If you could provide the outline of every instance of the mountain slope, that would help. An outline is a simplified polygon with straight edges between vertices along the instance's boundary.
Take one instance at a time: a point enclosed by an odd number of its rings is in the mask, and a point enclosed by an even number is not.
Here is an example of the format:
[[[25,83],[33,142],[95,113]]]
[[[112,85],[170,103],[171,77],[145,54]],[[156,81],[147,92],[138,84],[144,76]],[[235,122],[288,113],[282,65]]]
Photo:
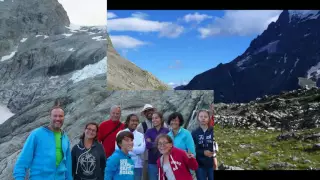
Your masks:
[[[319,86],[320,76],[320,11],[292,11],[284,10],[281,14],[276,22],[272,22],[264,32],[252,41],[250,45],[244,53],[229,63],[225,64],[220,64],[216,67],[200,74],[196,76],[185,86],[179,87],[179,89],[191,90],[196,89],[202,90],[209,89],[215,90],[215,98],[216,102],[247,102],[261,96],[268,94],[278,94],[282,91],[287,91],[299,88],[299,77],[303,77],[318,82]]]
[[[110,90],[117,90],[121,89],[134,90],[164,90],[171,89],[170,87],[159,80],[153,75],[147,71],[143,70],[131,62],[121,57],[112,45],[112,43],[108,35],[107,36],[109,44],[107,50],[108,61],[107,74],[107,88]]]

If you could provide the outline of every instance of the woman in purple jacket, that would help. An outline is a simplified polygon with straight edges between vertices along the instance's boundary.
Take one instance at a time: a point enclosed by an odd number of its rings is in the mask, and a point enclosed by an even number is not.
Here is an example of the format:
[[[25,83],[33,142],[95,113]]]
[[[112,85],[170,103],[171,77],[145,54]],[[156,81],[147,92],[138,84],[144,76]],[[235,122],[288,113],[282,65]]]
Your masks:
[[[169,129],[163,127],[164,123],[163,115],[159,112],[155,112],[154,114],[153,112],[152,120],[153,128],[147,130],[145,134],[146,143],[146,147],[148,150],[148,172],[149,180],[156,180],[158,179],[158,175],[157,160],[161,155],[158,149],[157,148],[155,141],[158,135],[161,134],[167,134],[169,131]]]

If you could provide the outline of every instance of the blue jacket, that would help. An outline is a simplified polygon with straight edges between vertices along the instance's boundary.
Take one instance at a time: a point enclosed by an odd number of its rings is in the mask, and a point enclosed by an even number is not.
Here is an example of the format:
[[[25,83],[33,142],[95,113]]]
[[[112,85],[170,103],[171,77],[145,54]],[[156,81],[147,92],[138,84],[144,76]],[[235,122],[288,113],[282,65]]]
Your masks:
[[[72,180],[72,168],[71,153],[70,144],[69,140],[67,136],[63,131],[62,136],[62,144],[63,158],[61,162],[57,168],[56,165],[56,154],[54,133],[50,129],[46,127],[39,127],[31,132],[27,139],[21,152],[17,160],[14,168],[13,175],[15,180],[24,180],[26,175],[26,169],[30,169],[30,180],[44,180],[42,179],[51,180]]]
[[[172,130],[169,130],[171,131],[167,134],[172,138],[175,147],[183,150],[187,152],[187,151],[191,151],[192,155],[193,153],[195,157],[196,156],[195,147],[194,141],[190,132],[187,130],[181,127],[176,135],[177,136],[174,136]]]
[[[213,157],[208,157],[204,155],[204,151],[207,150],[213,152],[213,148],[214,132],[213,127],[209,127],[204,133],[201,127],[200,127],[195,130],[192,133],[193,138],[196,145],[196,150],[197,156],[196,158],[199,165],[199,167],[206,168],[212,168],[213,166]]]
[[[105,169],[105,173],[104,180],[134,180],[134,162],[129,155],[124,154],[124,152],[119,149],[117,149],[107,160],[107,164]]]

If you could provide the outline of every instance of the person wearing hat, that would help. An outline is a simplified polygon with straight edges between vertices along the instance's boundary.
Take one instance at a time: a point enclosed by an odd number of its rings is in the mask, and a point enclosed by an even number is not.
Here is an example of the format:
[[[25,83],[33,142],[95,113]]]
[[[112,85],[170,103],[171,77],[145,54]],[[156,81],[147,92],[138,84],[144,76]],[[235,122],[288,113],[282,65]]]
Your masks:
[[[137,130],[139,132],[143,134],[144,134],[148,131],[146,130],[153,128],[152,121],[152,117],[153,113],[157,110],[150,104],[145,104],[143,108],[140,113],[142,117],[145,117],[145,121],[142,122],[138,125]],[[145,151],[144,153],[143,160],[144,158],[143,173],[143,179],[146,180],[148,177],[147,166],[148,168],[148,151]],[[163,127],[168,128],[167,124],[165,122]]]

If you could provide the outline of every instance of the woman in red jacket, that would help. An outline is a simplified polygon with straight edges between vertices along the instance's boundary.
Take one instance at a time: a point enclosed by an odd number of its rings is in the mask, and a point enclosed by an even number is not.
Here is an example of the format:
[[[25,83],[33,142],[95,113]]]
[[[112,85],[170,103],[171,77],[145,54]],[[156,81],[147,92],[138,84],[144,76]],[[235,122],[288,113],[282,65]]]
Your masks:
[[[194,156],[191,152],[186,152],[173,146],[173,142],[170,136],[166,134],[162,134],[157,137],[156,142],[157,145],[159,150],[162,155],[157,161],[158,171],[158,180],[182,180],[180,179],[187,180],[193,180],[190,170],[197,170],[198,166],[198,164]]]

